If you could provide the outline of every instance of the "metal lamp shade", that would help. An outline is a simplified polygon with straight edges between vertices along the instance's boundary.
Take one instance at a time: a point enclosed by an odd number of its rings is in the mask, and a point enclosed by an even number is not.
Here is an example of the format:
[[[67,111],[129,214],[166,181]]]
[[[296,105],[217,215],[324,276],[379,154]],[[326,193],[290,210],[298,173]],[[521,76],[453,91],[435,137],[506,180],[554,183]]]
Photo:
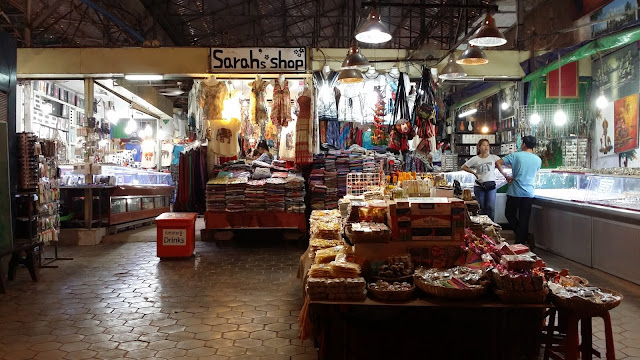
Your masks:
[[[344,69],[349,68],[364,67],[369,65],[369,61],[365,56],[361,54],[358,46],[354,42],[351,46],[344,61],[343,60],[342,67]]]
[[[349,69],[342,69],[339,75],[338,80],[340,83],[356,83],[365,81],[360,70],[351,68]]]
[[[490,47],[494,47],[503,45],[507,43],[505,37],[495,24],[495,21],[489,12],[487,14],[484,21],[481,27],[477,30],[473,36],[469,41],[470,44],[476,46]]]
[[[392,37],[387,26],[382,23],[377,9],[373,7],[366,21],[360,28],[356,36],[356,40],[366,43],[376,44],[383,43],[389,41]]]
[[[479,48],[470,44],[469,46],[461,55],[456,62],[462,65],[480,65],[487,64],[489,61],[486,56],[484,52]]]
[[[455,56],[452,54],[449,59],[447,65],[443,68],[441,73],[439,74],[439,78],[446,80],[462,78],[467,76],[467,74],[462,66],[456,63]]]

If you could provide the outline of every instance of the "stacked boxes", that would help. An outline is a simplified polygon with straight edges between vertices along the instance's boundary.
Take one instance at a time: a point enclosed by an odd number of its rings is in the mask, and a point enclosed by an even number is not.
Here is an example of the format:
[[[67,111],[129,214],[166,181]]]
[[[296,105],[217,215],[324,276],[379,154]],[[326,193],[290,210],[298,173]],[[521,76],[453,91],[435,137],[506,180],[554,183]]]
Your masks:
[[[454,243],[462,244],[464,239],[465,219],[466,208],[463,201],[455,198],[411,198],[407,199],[400,199],[390,206],[389,213],[389,219],[392,229],[392,237],[394,241],[428,241]]]

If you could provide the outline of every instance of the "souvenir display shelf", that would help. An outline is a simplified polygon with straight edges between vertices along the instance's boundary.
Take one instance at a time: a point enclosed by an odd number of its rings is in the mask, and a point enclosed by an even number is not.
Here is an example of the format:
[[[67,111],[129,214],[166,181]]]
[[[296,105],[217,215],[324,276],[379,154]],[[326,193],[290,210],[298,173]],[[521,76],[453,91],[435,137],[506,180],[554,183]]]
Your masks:
[[[640,253],[640,205],[640,177],[617,175],[604,175],[579,172],[567,172],[548,170],[541,170],[537,176],[534,203],[530,227],[536,241],[537,246],[588,266],[596,268],[636,283],[640,283],[640,270],[634,255]]]
[[[73,165],[61,165],[61,202],[63,215],[74,214],[66,227],[77,227],[79,221],[85,227],[115,225],[136,221],[151,219],[163,213],[171,211],[171,199],[174,189],[171,174],[117,166],[102,165],[102,175],[93,175],[93,185],[84,185],[84,174],[73,174]],[[93,198],[90,214],[84,211],[85,203],[84,198]]]

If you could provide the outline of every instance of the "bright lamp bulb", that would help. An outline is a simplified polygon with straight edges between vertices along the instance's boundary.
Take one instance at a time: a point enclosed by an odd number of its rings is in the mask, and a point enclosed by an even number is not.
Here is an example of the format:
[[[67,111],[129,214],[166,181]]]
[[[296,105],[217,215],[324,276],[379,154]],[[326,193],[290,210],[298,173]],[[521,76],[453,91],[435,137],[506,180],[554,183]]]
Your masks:
[[[157,133],[158,139],[161,140],[165,139],[166,135],[164,131],[165,130],[159,129]]]
[[[138,129],[138,127],[136,121],[132,119],[130,119],[125,129],[125,133],[129,135],[137,131]]]
[[[489,130],[487,126],[485,125],[484,125],[481,130],[482,133],[487,133]]]
[[[145,137],[151,137],[153,135],[153,131],[149,123],[145,126],[144,133]]]
[[[502,102],[501,107],[502,110],[507,110],[509,108],[509,104],[506,102]]]
[[[596,106],[600,109],[603,109],[607,107],[608,103],[608,101],[604,94],[602,94],[597,98],[596,102]]]
[[[531,125],[536,125],[540,123],[541,122],[541,118],[539,114],[536,112],[530,116],[530,120],[529,120]]]
[[[382,31],[376,30],[372,30],[363,32],[356,35],[356,40],[366,43],[377,44],[386,42],[392,39],[392,35],[389,34]]]
[[[106,117],[109,122],[113,124],[116,124],[118,119],[117,120],[117,115],[115,110],[113,109],[109,109],[106,113]]]
[[[567,120],[567,116],[565,112],[560,108],[555,112],[554,117],[554,122],[556,126],[562,126],[566,124]]]

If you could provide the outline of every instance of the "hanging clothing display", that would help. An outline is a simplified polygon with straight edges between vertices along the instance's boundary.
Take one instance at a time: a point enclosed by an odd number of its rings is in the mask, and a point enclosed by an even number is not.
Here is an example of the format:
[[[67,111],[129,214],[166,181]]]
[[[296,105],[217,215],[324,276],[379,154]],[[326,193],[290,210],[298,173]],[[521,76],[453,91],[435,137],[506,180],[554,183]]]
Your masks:
[[[363,74],[364,80],[363,87],[363,91],[361,95],[361,99],[363,106],[363,123],[368,124],[373,123],[376,108],[379,98],[375,88],[379,88],[381,93],[386,93],[386,85],[387,83],[385,75],[381,74],[376,71],[368,71]]]
[[[161,164],[159,164],[163,167],[169,167],[172,163],[172,161],[174,145],[170,143],[163,143],[161,146]]]
[[[400,72],[395,73],[392,71],[384,75],[387,83],[385,97],[385,101],[387,106],[385,119],[387,123],[391,123],[393,119],[393,115],[396,104],[396,98],[398,90],[399,83],[399,79],[402,78],[407,86],[410,82],[409,76],[406,73]],[[406,95],[407,97],[409,93],[409,89],[405,87]]]
[[[211,149],[210,152],[217,155],[229,157],[233,156],[237,156],[239,151],[238,136],[241,126],[241,122],[235,118],[228,120],[215,120],[211,121],[212,137],[208,145]]]
[[[205,120],[213,120],[222,119],[222,113],[224,106],[224,100],[227,98],[228,92],[227,86],[225,82],[219,81],[209,84],[205,81],[200,83],[200,91],[199,98],[200,106],[203,110],[202,116],[203,116]]]
[[[340,122],[340,135],[338,147],[341,149],[345,149],[349,147],[351,144],[351,136],[350,138],[351,131],[353,124],[350,122]]]
[[[258,124],[264,124],[268,119],[268,111],[266,99],[266,88],[270,82],[264,81],[259,75],[253,82],[249,83],[251,90],[250,106],[251,112],[251,122]]]
[[[298,135],[296,132],[297,121],[294,120],[289,122],[288,126],[282,128],[280,133],[280,137],[278,153],[280,159],[283,160],[293,161],[295,159],[296,149],[296,139]]]
[[[340,97],[338,107],[338,117],[339,121],[348,122],[363,123],[363,110],[361,98],[361,95],[363,91],[363,83],[346,83],[338,85],[338,88],[340,92]]]
[[[334,71],[330,71],[326,73],[323,71],[317,71],[313,73],[313,84],[316,90],[316,103],[317,117],[319,121],[338,121],[338,108],[336,100],[336,92],[338,84],[338,73]]]
[[[194,80],[192,87],[188,95],[188,109],[186,117],[193,117],[196,121],[198,129],[204,129],[206,126],[202,114],[202,108],[200,104],[200,85],[201,81],[197,80]],[[174,125],[174,130],[179,131],[178,127]],[[168,135],[175,136],[173,133]]]
[[[207,153],[208,151],[206,147],[199,147],[179,154],[179,173],[177,185],[177,192],[173,210],[177,212],[197,212],[201,214],[206,210],[206,184],[208,180],[206,165],[207,161]]]
[[[275,83],[273,93],[273,97],[271,113],[271,120],[275,126],[279,126],[286,127],[289,121],[291,121],[291,102],[288,81],[284,80],[284,86],[281,86],[278,79],[275,79]]]
[[[299,108],[298,117],[296,128],[295,157],[295,162],[298,164],[308,164],[313,162],[313,156],[311,152],[311,147],[312,141],[311,137],[312,133],[311,124],[312,124],[311,111],[312,102],[311,97],[311,91],[306,85],[305,88],[300,96],[298,97],[297,102]]]

